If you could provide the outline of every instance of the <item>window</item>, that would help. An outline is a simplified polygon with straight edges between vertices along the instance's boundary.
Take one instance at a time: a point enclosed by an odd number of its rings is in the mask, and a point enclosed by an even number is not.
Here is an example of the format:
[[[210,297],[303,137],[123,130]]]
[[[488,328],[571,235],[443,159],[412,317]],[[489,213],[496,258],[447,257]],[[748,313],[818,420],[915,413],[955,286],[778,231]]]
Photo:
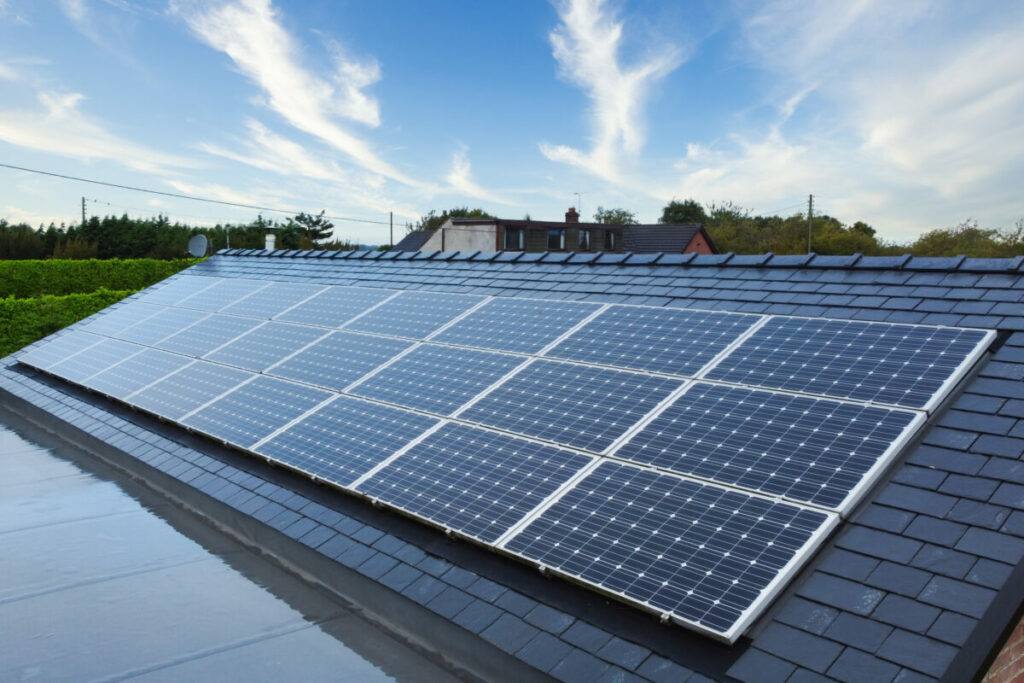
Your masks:
[[[578,251],[589,251],[591,248],[591,234],[589,230],[584,230],[580,229],[578,235]]]
[[[513,228],[506,228],[504,232],[504,249],[508,251],[516,251],[524,249],[525,237],[525,232],[523,229]]]
[[[617,234],[611,231],[606,231],[604,234],[604,251],[615,251],[618,245]]]
[[[565,229],[549,229],[548,234],[547,247],[548,251],[561,251],[565,250]]]

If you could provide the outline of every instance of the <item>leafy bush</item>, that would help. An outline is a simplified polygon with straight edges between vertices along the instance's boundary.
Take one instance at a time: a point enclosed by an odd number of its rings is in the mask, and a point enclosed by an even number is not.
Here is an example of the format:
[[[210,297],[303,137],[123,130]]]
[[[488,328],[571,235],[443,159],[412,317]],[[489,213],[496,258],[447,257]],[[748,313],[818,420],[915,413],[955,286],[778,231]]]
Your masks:
[[[113,291],[103,287],[92,293],[61,296],[44,295],[40,297],[19,299],[12,296],[0,299],[0,357],[6,356],[20,348],[113,304],[134,292],[130,290]]]
[[[140,290],[166,278],[195,263],[194,259],[165,260],[145,259],[116,260],[90,260],[20,260],[0,261],[0,297],[26,298],[43,295],[63,295],[93,292],[102,288],[109,290]]]

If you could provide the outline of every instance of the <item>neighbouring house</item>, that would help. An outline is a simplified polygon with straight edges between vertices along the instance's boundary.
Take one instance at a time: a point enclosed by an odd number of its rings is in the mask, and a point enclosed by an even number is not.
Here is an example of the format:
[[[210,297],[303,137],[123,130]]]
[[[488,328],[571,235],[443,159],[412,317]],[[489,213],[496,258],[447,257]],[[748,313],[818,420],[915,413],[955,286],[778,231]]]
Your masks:
[[[112,462],[342,596],[434,657],[482,680],[651,681],[918,681],[1021,680],[1024,600],[1024,258],[790,255],[242,250],[227,250],[0,361],[0,404]],[[245,656],[271,656],[258,646]]]
[[[434,231],[415,231],[393,247],[397,251],[522,251],[530,253],[546,252],[679,253],[713,254],[718,252],[703,226],[696,223],[625,225],[580,222],[578,213],[573,207],[565,215],[565,222],[522,220],[467,218],[451,218]]]

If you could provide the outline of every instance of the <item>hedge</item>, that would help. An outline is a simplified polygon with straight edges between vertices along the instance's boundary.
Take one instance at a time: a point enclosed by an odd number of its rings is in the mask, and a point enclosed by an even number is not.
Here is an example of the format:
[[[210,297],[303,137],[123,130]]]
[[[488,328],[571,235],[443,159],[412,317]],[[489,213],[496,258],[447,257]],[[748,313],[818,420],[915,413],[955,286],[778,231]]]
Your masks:
[[[101,287],[95,292],[62,296],[47,295],[34,298],[21,299],[9,296],[0,300],[0,357],[6,356],[18,349],[88,316],[132,294],[132,290],[114,291]]]
[[[44,295],[65,295],[94,292],[102,288],[119,291],[143,289],[197,262],[195,259],[164,260],[150,259],[114,259],[104,260],[92,259],[88,260],[18,260],[0,261],[0,297],[26,298]]]

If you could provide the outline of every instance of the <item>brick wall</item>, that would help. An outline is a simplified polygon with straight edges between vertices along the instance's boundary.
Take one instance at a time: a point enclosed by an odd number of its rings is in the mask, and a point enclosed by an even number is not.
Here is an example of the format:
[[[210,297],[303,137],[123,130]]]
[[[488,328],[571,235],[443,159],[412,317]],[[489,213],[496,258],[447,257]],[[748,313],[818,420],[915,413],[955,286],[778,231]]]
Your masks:
[[[1024,620],[1022,620],[1013,631],[983,680],[983,683],[1019,683],[1024,682]]]

